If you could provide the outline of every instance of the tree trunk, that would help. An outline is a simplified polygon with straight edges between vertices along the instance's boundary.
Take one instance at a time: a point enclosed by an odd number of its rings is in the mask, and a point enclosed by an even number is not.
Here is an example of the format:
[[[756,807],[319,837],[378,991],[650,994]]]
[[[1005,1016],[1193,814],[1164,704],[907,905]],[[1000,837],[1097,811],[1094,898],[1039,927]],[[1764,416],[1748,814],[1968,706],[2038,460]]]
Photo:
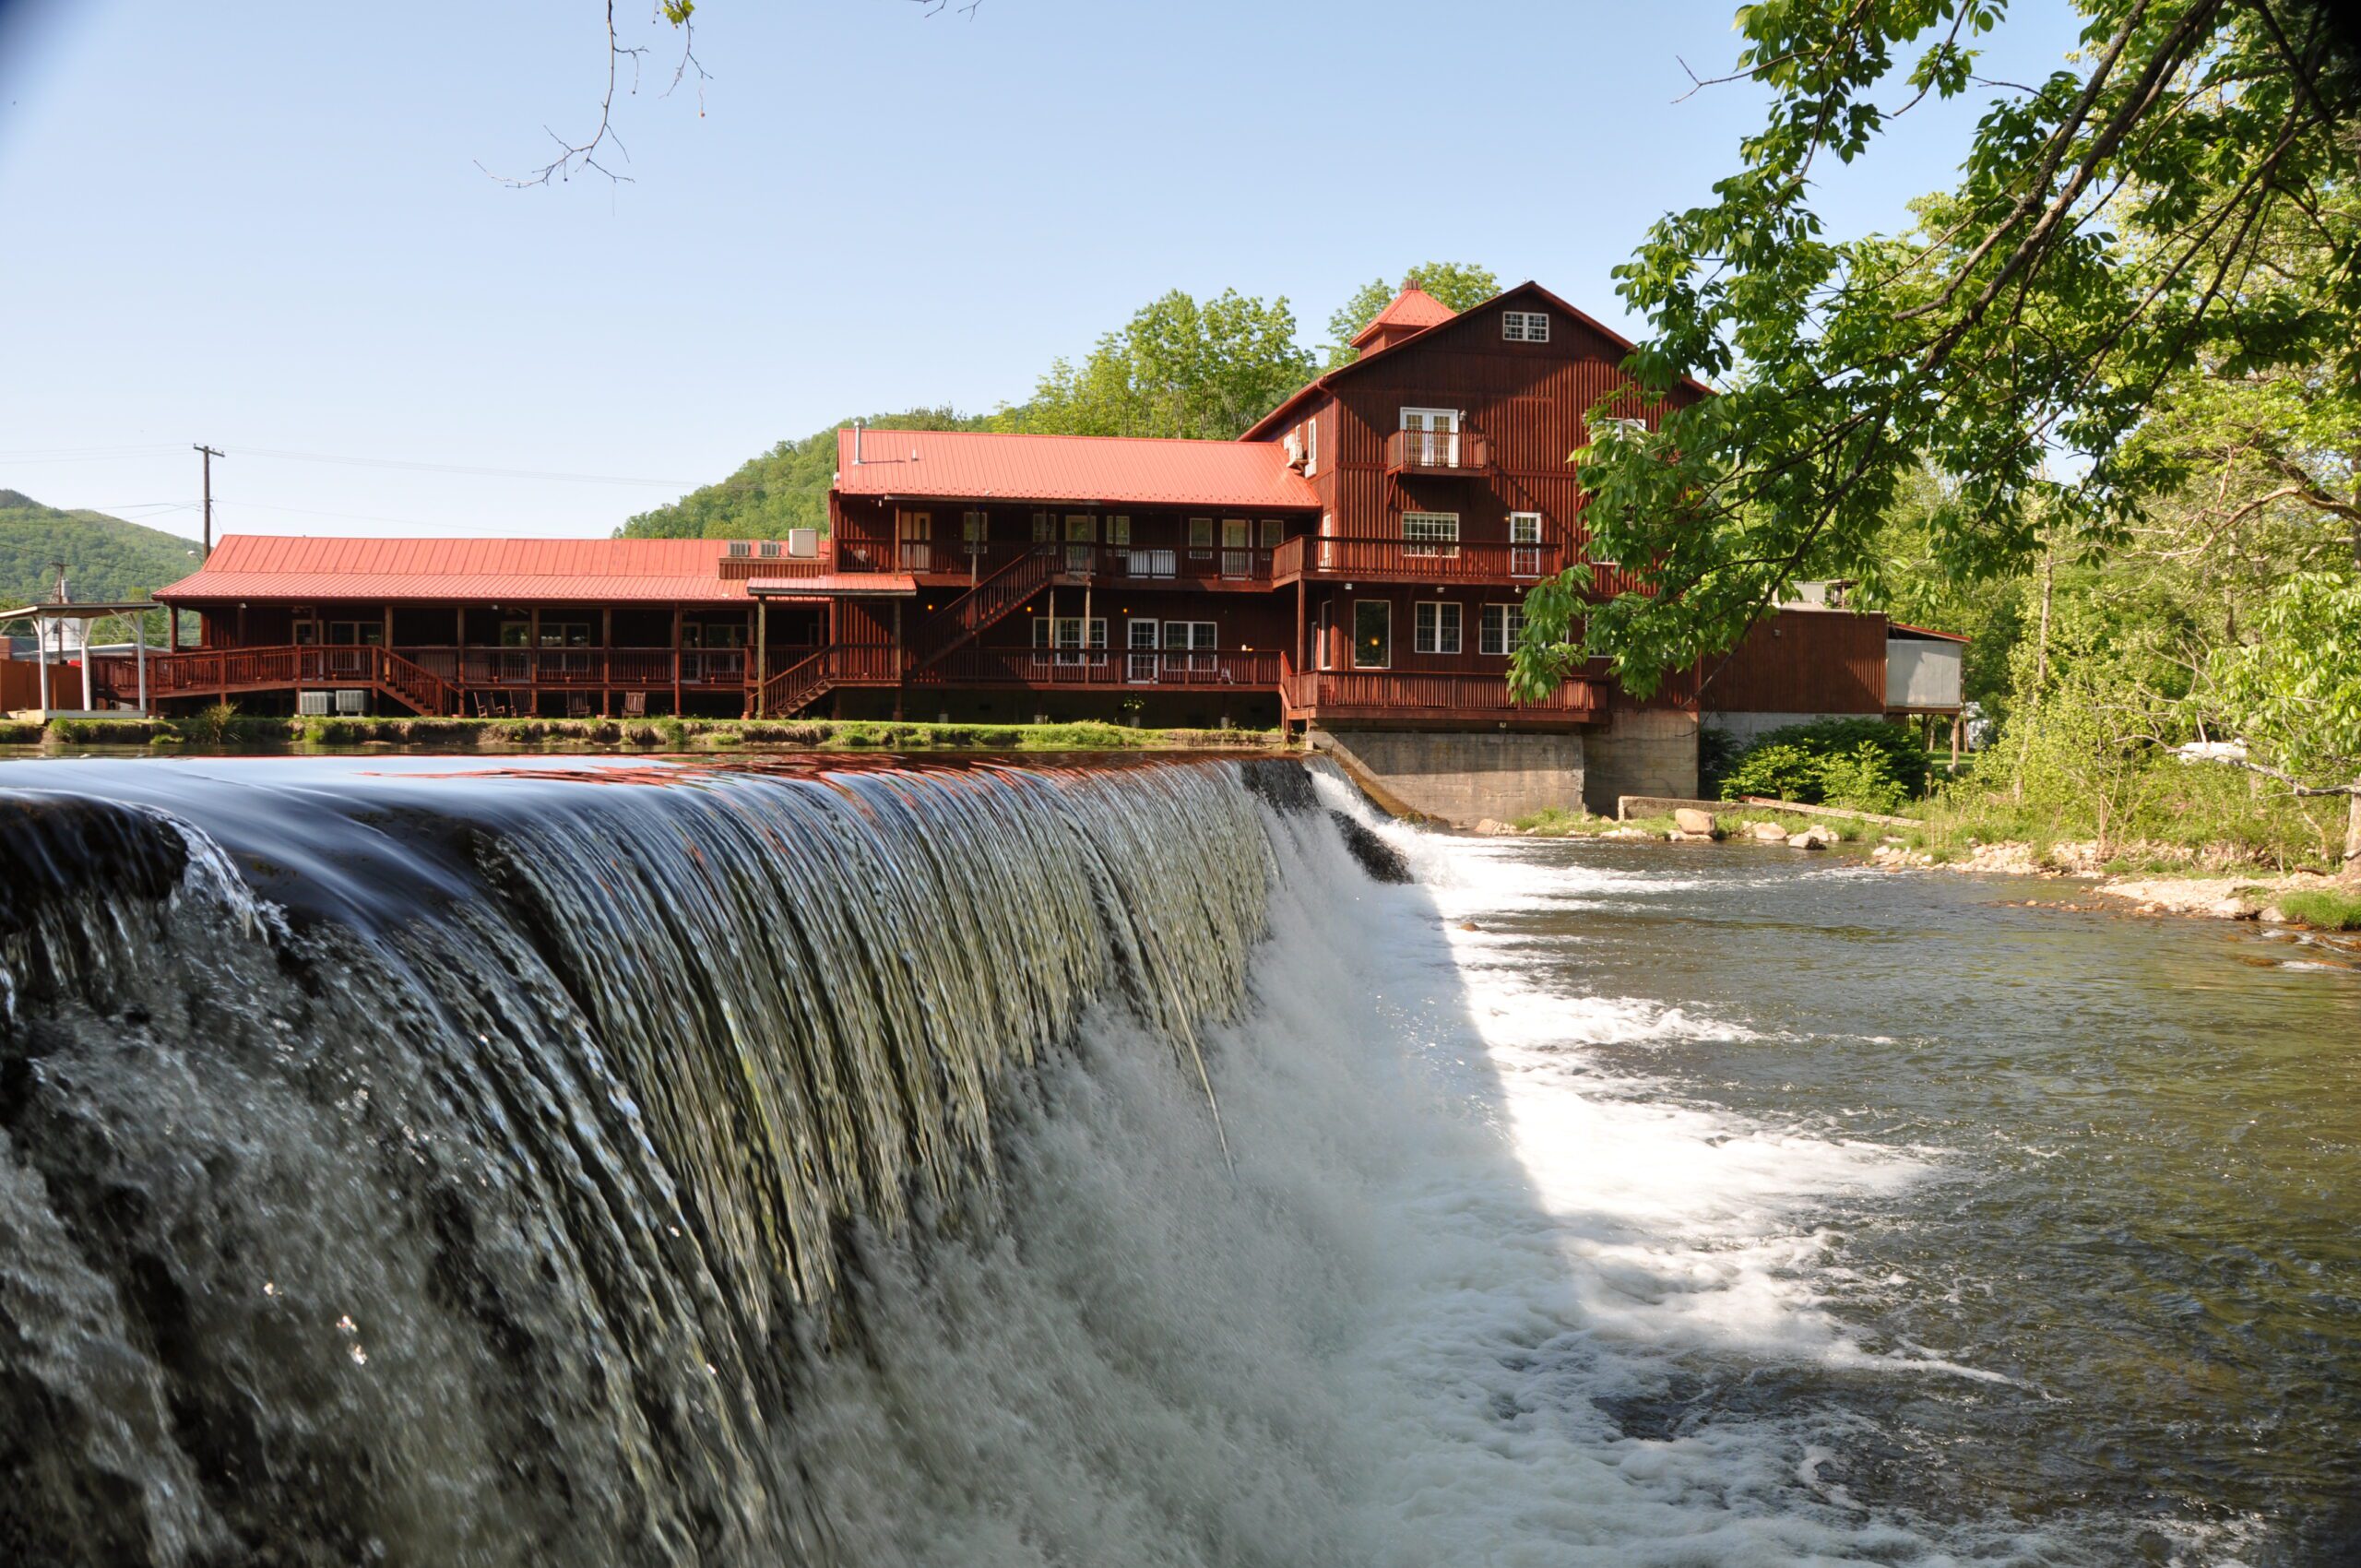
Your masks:
[[[2356,780],[2352,793],[2348,797],[2348,818],[2343,854],[2342,876],[2346,881],[2361,884],[2361,780]]]

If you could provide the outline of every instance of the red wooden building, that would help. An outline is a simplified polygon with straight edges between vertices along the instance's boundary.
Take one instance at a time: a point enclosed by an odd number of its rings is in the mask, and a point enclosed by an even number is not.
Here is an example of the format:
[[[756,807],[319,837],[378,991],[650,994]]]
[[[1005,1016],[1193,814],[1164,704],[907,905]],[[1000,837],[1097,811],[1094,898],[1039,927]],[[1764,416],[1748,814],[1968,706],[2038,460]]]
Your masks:
[[[157,596],[201,619],[202,647],[154,661],[150,686],[164,701],[231,697],[248,705],[386,704],[427,713],[803,713],[969,719],[1101,717],[1159,724],[1584,733],[1603,755],[1640,710],[1595,673],[1535,707],[1512,703],[1502,678],[1529,585],[1572,564],[1605,596],[1631,583],[1626,569],[1590,552],[1572,452],[1584,442],[1584,411],[1617,386],[1628,342],[1530,282],[1459,315],[1407,289],[1357,338],[1359,358],[1311,382],[1235,442],[844,430],[826,532],[783,540],[441,541],[229,537],[198,573]],[[1803,711],[1881,711],[1881,683],[1854,665],[1883,641],[1882,621],[1859,619],[1837,659],[1829,636],[1754,639],[1731,686],[1751,680]],[[1671,680],[1652,710],[1696,725],[1694,677]]]

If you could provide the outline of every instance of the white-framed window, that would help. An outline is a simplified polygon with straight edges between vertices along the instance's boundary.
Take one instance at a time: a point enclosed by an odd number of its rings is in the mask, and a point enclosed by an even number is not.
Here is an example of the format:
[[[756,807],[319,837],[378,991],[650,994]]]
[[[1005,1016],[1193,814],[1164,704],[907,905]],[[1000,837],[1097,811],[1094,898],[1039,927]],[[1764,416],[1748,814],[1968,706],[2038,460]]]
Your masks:
[[[1318,472],[1319,422],[1316,416],[1305,422],[1303,429],[1306,458],[1304,471],[1308,477]]]
[[[1353,607],[1353,635],[1352,665],[1358,669],[1385,669],[1391,666],[1392,601],[1385,600],[1355,600]]]
[[[1315,668],[1325,671],[1336,668],[1334,657],[1335,612],[1333,602],[1324,599],[1319,606],[1314,620]]]
[[[1406,543],[1405,555],[1441,558],[1456,558],[1458,554],[1459,518],[1456,514],[1406,512],[1402,515],[1402,536]]]
[[[1546,342],[1549,339],[1549,317],[1545,312],[1503,311],[1501,319],[1503,339],[1510,341]]]
[[[1420,654],[1456,655],[1462,651],[1462,607],[1454,601],[1418,601],[1414,604],[1414,649]]]
[[[1514,576],[1539,576],[1542,565],[1541,535],[1542,516],[1536,512],[1511,512],[1508,516],[1511,548],[1511,575]]]
[[[1060,617],[1036,616],[1033,622],[1032,643],[1036,649],[1056,649],[1060,662],[1081,662],[1086,652],[1102,652],[1107,648],[1108,623],[1104,617],[1092,617],[1086,623],[1082,617]]]
[[[1513,650],[1522,634],[1524,615],[1522,603],[1489,603],[1482,606],[1479,623],[1479,653],[1488,656],[1506,656]]]

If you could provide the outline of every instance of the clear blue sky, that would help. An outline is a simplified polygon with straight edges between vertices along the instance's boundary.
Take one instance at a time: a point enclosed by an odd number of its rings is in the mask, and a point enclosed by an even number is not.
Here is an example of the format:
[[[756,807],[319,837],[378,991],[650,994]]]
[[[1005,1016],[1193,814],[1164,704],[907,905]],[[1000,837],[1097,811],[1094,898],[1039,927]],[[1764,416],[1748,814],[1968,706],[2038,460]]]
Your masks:
[[[1760,112],[1743,85],[1684,93],[1683,56],[1703,76],[1728,69],[1736,46],[1728,3],[1391,4],[985,0],[971,18],[900,0],[700,0],[697,45],[714,80],[661,99],[673,47],[645,0],[620,0],[627,34],[653,47],[643,91],[617,107],[634,179],[512,191],[481,173],[544,161],[544,126],[587,133],[605,69],[598,0],[202,6],[157,0],[0,0],[0,482],[56,505],[97,506],[194,534],[197,440],[231,453],[215,470],[224,531],[589,535],[839,417],[931,403],[989,410],[1169,288],[1287,295],[1311,342],[1353,287],[1427,258],[1465,259],[1544,284],[1628,331],[1608,272],[1665,208],[1703,200]],[[1948,183],[1976,110],[1933,104],[1824,198],[1837,231],[1897,228],[1908,197]],[[2058,65],[2078,30],[2066,6],[2027,1],[1990,44],[1989,74],[2023,79]],[[471,468],[659,481],[634,485],[457,471]],[[270,451],[429,465],[409,469],[298,460]]]

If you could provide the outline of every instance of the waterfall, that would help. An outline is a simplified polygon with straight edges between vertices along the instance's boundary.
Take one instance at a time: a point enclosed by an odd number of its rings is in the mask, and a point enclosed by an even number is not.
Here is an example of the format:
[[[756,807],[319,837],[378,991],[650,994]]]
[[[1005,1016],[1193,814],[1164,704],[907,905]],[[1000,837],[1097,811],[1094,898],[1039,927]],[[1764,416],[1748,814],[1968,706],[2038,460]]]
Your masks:
[[[1169,1087],[1186,1138],[1219,1148],[1203,1028],[1237,1014],[1268,914],[1282,805],[1305,803],[1294,764],[1203,764],[1085,771],[519,770],[516,777],[435,778],[395,768],[216,778],[172,765],[46,764],[0,780],[0,1537],[30,1562],[789,1563],[839,1560],[800,1436],[831,1363],[879,1353],[856,1305],[865,1273],[1003,1231],[1001,1128],[1038,1111],[1041,1065],[1121,1030]]]

